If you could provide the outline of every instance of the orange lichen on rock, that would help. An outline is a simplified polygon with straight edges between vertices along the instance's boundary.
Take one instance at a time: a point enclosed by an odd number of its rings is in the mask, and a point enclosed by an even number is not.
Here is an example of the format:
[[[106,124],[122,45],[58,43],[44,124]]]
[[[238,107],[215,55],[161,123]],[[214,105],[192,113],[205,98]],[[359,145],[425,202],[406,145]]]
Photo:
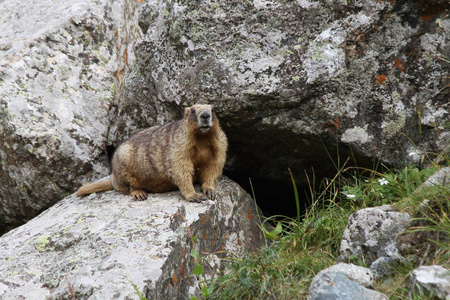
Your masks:
[[[380,85],[384,83],[386,80],[386,76],[384,75],[380,75],[376,77],[378,78],[377,79],[376,84]]]
[[[399,59],[395,59],[394,62],[394,67],[397,68],[402,74],[405,71],[404,66],[405,66],[405,62],[404,62]]]

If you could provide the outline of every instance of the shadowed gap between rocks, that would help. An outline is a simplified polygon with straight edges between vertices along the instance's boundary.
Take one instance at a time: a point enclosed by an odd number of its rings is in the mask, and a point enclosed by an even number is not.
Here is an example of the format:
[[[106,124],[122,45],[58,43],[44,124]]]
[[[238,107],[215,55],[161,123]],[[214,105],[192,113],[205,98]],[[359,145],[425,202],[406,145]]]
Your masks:
[[[310,205],[309,201],[310,189],[306,174],[307,172],[311,185],[315,182],[316,191],[324,178],[332,178],[338,173],[335,164],[343,165],[347,160],[346,167],[357,167],[373,169],[378,165],[374,159],[357,154],[349,146],[313,136],[300,135],[287,130],[268,126],[262,129],[253,127],[236,129],[223,126],[229,141],[228,161],[224,170],[224,174],[242,186],[250,195],[255,196],[258,205],[266,216],[279,215],[293,217],[297,217],[297,211],[292,181],[288,169],[292,171],[297,187],[300,203],[301,215]]]

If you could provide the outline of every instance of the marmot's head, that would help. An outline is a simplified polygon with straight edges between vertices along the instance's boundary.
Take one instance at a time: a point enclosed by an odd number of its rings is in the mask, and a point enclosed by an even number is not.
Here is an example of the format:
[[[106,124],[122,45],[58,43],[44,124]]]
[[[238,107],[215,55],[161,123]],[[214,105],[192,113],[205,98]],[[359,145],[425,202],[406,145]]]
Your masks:
[[[185,115],[184,117],[188,122],[191,126],[195,126],[195,129],[199,129],[203,133],[207,132],[214,127],[217,122],[217,118],[215,114],[214,109],[212,105],[207,105],[197,104],[190,107],[185,108]]]

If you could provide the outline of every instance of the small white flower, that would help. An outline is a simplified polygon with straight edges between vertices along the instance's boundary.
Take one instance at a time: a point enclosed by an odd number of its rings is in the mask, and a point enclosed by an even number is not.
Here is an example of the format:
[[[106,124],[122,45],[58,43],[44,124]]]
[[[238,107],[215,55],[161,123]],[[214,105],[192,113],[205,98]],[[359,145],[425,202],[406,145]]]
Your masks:
[[[380,178],[382,179],[378,179],[379,184],[382,185],[387,185],[389,182],[384,178]]]
[[[353,194],[347,194],[346,196],[351,199],[351,198],[355,198],[357,196]]]

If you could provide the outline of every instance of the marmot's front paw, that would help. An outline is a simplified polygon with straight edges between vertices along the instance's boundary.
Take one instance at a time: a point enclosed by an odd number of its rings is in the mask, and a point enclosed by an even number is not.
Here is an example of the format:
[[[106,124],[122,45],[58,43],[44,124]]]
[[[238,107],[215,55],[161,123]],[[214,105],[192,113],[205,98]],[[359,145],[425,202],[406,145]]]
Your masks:
[[[208,200],[208,199],[205,195],[197,193],[196,194],[186,199],[190,202],[193,202],[198,203]]]
[[[133,200],[140,201],[144,201],[146,200],[148,196],[146,192],[143,190],[132,190],[130,194],[133,198]]]
[[[212,189],[204,189],[203,192],[203,194],[207,199],[214,200],[216,199],[216,194],[214,190]]]

